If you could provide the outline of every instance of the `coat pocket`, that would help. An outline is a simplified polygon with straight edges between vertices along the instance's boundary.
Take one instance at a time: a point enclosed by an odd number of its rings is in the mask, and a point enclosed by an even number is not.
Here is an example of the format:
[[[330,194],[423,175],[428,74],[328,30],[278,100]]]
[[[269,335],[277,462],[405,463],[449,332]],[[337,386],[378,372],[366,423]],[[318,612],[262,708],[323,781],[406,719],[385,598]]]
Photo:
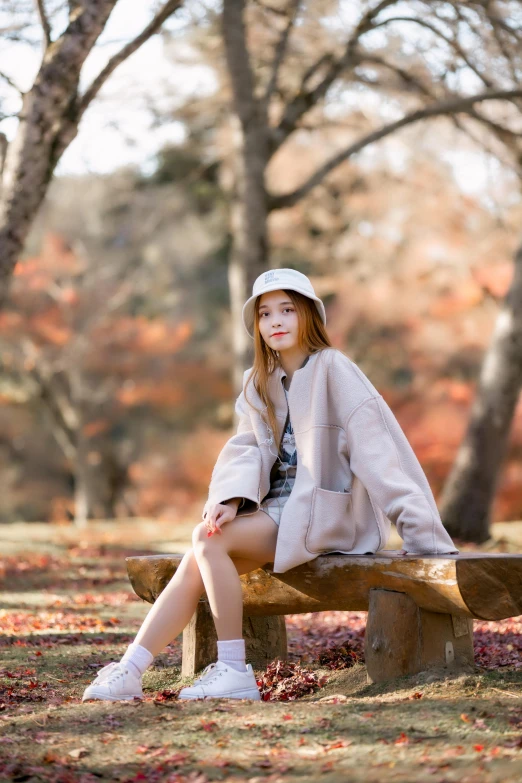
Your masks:
[[[332,551],[347,551],[353,548],[355,541],[355,527],[352,510],[352,498],[351,491],[333,491],[314,486],[312,497],[310,516],[305,539],[306,549],[311,553],[318,553]]]

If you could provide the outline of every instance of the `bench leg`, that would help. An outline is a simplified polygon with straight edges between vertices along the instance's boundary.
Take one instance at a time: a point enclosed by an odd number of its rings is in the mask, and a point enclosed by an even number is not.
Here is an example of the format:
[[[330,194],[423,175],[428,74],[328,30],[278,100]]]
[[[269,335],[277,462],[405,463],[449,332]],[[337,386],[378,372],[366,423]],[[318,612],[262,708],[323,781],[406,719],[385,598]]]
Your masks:
[[[414,674],[436,666],[442,666],[452,670],[469,670],[474,664],[473,637],[473,620],[467,617],[433,612],[419,608],[411,597],[403,593],[375,588],[370,590],[368,616],[365,637],[365,656],[368,682],[381,682],[400,676]]]
[[[286,660],[287,656],[287,635],[284,615],[279,616],[243,617],[243,637],[245,641],[246,660],[256,669],[263,669],[274,659]],[[200,599],[197,609],[183,632],[182,663],[182,677],[192,677],[210,663],[217,660],[217,636],[212,614],[207,599]]]

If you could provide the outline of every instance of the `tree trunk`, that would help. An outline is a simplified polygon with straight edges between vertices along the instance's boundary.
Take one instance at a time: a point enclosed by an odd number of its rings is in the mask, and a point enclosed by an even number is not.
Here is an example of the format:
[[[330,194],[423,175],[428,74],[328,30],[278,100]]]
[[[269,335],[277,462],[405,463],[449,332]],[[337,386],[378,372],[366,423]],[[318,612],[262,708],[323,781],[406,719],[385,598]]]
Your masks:
[[[115,470],[121,468],[117,462],[109,439],[111,435],[101,434],[97,437],[90,437],[83,435],[80,427],[75,465],[75,488],[74,492],[75,512],[74,521],[76,526],[80,528],[86,527],[89,519],[114,519],[116,515],[116,504],[126,484],[126,471],[116,474]]]
[[[7,148],[0,191],[0,306],[5,299],[13,269],[23,248],[27,235],[48,188],[54,169],[65,147],[61,135],[66,132],[68,144],[75,136],[78,119],[74,119],[80,71],[95,42],[103,30],[117,0],[93,0],[84,4],[81,11],[77,13],[64,34],[47,48],[39,73],[31,90],[25,94],[16,135]]]
[[[234,358],[234,386],[237,394],[241,392],[243,373],[250,363],[251,341],[243,327],[241,315],[242,307],[251,294],[253,282],[266,267],[268,254],[267,226],[268,202],[265,181],[265,174],[270,155],[269,144],[270,129],[265,104],[256,97],[255,81],[248,53],[244,20],[244,0],[225,0],[223,10],[223,33],[228,69],[232,86],[235,112],[239,120],[239,125],[236,161],[236,181],[231,206],[231,227],[232,245],[229,263],[229,283],[232,319],[232,347]]]
[[[467,431],[440,499],[441,515],[445,526],[452,537],[465,541],[482,542],[489,538],[490,512],[503,460],[505,456],[510,429],[522,382],[522,245],[516,253],[513,280],[497,319],[492,339],[482,366]]]
[[[231,205],[231,229],[232,239],[228,273],[232,321],[232,346],[234,358],[234,373],[233,382],[237,397],[242,388],[243,372],[252,362],[252,352],[253,342],[246,332],[242,322],[242,309],[245,302],[251,295],[253,283],[266,267],[268,251],[267,246],[267,224],[266,193],[264,185],[264,174],[260,169],[260,162],[256,159],[257,153],[248,154],[245,149],[240,152],[239,162],[237,166],[238,174],[237,192]],[[246,137],[243,145],[248,146]]]
[[[74,483],[74,524],[79,529],[84,529],[87,527],[89,514],[89,502],[87,481],[83,464],[78,461],[75,466]]]

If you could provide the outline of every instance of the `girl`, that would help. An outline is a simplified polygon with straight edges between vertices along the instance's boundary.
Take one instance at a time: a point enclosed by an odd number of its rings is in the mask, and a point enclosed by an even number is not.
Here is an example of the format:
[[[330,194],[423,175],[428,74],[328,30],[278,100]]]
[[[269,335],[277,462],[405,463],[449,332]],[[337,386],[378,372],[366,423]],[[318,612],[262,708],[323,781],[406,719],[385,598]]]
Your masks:
[[[325,328],[325,308],[307,276],[293,269],[268,270],[256,279],[252,294],[243,307],[243,323],[254,344],[254,365],[244,373],[243,389],[235,404],[239,419],[237,432],[222,448],[213,471],[201,522],[193,529],[192,546],[183,557],[174,576],[153,605],[135,639],[120,660],[104,666],[82,695],[84,699],[125,700],[143,696],[141,677],[158,653],[186,627],[202,594],[205,590],[217,630],[218,661],[207,666],[192,686],[181,689],[179,698],[261,698],[252,667],[245,660],[245,644],[242,634],[242,590],[239,575],[272,563],[274,573],[282,573],[329,551],[371,556],[386,546],[392,521],[406,544],[401,554],[459,554],[441,521],[428,481],[411,447],[388,405],[358,366],[330,343]]]

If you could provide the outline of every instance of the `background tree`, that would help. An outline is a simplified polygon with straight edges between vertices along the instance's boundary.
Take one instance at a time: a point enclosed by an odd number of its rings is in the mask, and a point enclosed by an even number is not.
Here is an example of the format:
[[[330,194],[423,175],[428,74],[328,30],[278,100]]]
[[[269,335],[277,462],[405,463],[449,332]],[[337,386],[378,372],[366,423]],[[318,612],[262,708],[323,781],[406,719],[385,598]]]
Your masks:
[[[224,47],[238,126],[237,166],[230,210],[232,243],[229,271],[233,323],[239,324],[241,305],[250,293],[254,279],[271,263],[267,219],[277,210],[293,207],[322,182],[333,170],[374,143],[410,125],[436,117],[447,117],[461,123],[463,116],[513,135],[505,116],[481,114],[481,104],[491,100],[511,102],[501,112],[515,119],[519,114],[521,92],[516,73],[509,68],[512,51],[520,44],[518,30],[507,22],[514,3],[474,4],[451,2],[409,2],[407,14],[398,0],[353,4],[345,25],[327,26],[330,13],[342,19],[343,4],[328,2],[305,6],[298,0],[271,6],[256,2],[247,7],[244,0],[224,0],[222,23]],[[334,91],[360,96],[360,85],[387,96],[397,118],[382,122],[378,116],[367,118],[348,145],[326,156],[322,164],[305,176],[298,186],[284,193],[273,193],[267,185],[270,164],[275,165],[284,144],[310,119],[306,132],[313,133],[313,111]],[[250,358],[248,336],[237,326],[233,329],[237,390]],[[494,68],[501,82],[485,76],[498,54],[500,39],[510,61]],[[478,91],[463,88],[471,73],[481,82]]]
[[[23,248],[28,232],[45,195],[57,164],[61,157],[76,135],[83,115],[115,69],[161,28],[162,24],[182,5],[182,0],[166,0],[143,30],[108,61],[95,79],[84,89],[80,89],[80,82],[85,62],[103,31],[118,0],[70,0],[65,28],[54,36],[54,17],[59,25],[63,10],[60,5],[55,7],[54,14],[49,13],[45,0],[38,0],[36,7],[40,19],[43,38],[43,55],[41,65],[33,85],[27,92],[21,93],[16,134],[8,145],[4,135],[3,167],[0,185],[0,303],[4,302],[13,269]],[[16,13],[12,4],[8,4],[16,29],[16,20],[28,12],[24,4]],[[12,89],[16,89],[15,81],[4,75],[3,82]],[[10,28],[5,34],[12,36],[14,31]]]

